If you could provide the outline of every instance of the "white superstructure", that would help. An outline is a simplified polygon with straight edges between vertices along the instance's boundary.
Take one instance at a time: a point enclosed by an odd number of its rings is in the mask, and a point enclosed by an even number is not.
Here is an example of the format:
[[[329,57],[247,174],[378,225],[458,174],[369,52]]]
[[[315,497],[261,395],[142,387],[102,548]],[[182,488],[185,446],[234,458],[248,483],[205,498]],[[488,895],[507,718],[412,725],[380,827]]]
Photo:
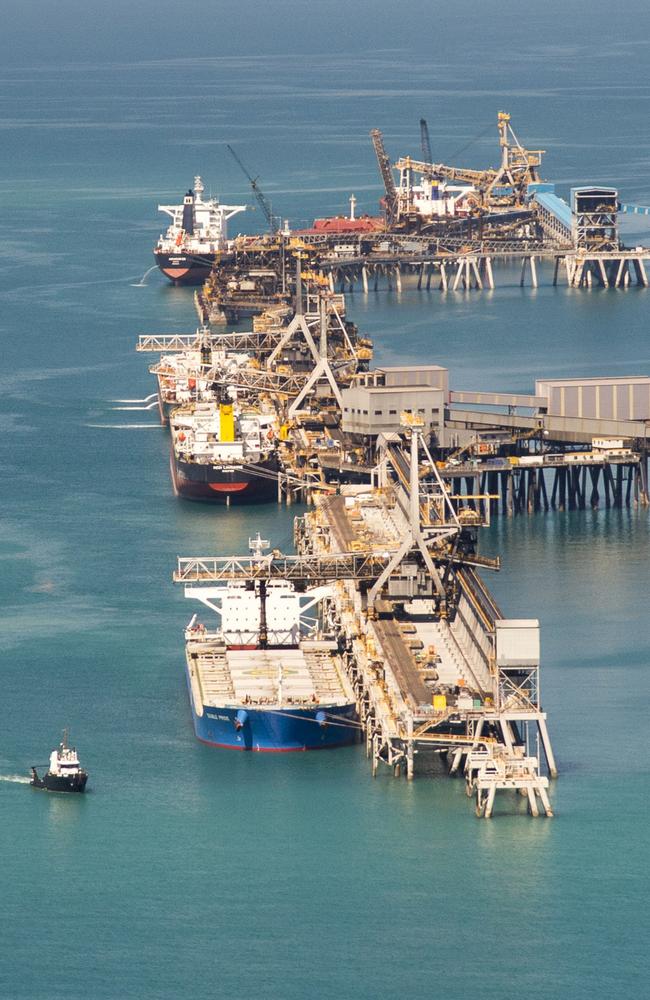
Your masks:
[[[208,253],[226,249],[228,240],[227,231],[227,222],[234,216],[246,210],[246,205],[231,206],[221,204],[218,198],[202,199],[204,188],[200,175],[194,178],[194,189],[189,191],[181,205],[158,205],[158,210],[170,216],[172,222],[165,234],[160,235],[157,250],[165,252],[182,249],[192,252]]]
[[[428,221],[437,218],[462,217],[468,214],[475,203],[476,189],[470,185],[456,185],[421,174],[408,166],[400,169],[400,180],[397,192],[399,217],[416,216]]]
[[[188,403],[192,401],[208,401],[214,399],[213,385],[216,375],[209,379],[200,377],[201,366],[207,366],[211,371],[218,368],[225,380],[230,371],[248,364],[250,356],[246,354],[229,354],[225,351],[209,348],[209,361],[204,353],[199,348],[175,354],[167,354],[158,362],[150,367],[150,372],[157,377],[160,403],[171,405]]]
[[[50,755],[49,772],[50,775],[63,777],[72,777],[78,775],[81,769],[76,749],[67,746],[67,731],[64,735],[63,740],[58,749],[52,751]]]
[[[269,457],[276,447],[276,417],[271,413],[263,413],[247,405],[233,403],[200,402],[176,408],[169,419],[175,455],[181,461],[218,466],[242,463],[255,464]]]

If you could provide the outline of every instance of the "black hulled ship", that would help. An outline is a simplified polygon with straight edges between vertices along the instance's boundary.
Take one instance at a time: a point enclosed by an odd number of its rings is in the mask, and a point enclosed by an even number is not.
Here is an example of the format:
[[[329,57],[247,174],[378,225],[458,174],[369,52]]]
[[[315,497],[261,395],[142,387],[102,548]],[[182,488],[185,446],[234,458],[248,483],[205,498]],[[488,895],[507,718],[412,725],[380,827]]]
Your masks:
[[[197,176],[194,181],[194,188],[187,191],[181,205],[159,205],[158,210],[170,216],[172,221],[165,234],[161,235],[154,250],[154,257],[161,271],[176,285],[200,285],[207,279],[218,255],[228,250],[227,223],[230,218],[245,210],[246,206],[221,205],[218,198],[202,199],[204,188],[201,178]]]
[[[277,417],[273,411],[263,412],[260,407],[224,397],[219,401],[194,403],[176,408],[169,417],[172,437],[171,472],[175,493],[184,498],[218,503],[267,501],[277,497],[278,462],[276,429]]]
[[[65,729],[59,748],[52,751],[48,771],[40,778],[34,765],[31,769],[32,775],[30,783],[33,787],[56,792],[64,792],[83,793],[88,779],[86,771],[81,768],[75,747],[69,747],[67,742],[68,734]]]

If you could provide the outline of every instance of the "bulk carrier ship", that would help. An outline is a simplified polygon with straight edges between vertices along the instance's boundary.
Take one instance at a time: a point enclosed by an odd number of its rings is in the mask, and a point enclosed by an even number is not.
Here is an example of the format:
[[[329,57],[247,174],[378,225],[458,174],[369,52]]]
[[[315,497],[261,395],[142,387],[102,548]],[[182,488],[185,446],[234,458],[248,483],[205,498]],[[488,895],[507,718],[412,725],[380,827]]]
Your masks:
[[[200,285],[207,279],[218,255],[228,250],[227,223],[233,216],[246,210],[247,206],[237,206],[221,205],[217,197],[202,201],[203,186],[200,176],[194,178],[194,188],[189,190],[180,205],[159,205],[158,210],[170,216],[173,222],[160,238],[154,250],[154,258],[162,273],[176,285]]]
[[[185,596],[199,600],[220,616],[219,629],[209,631],[194,614],[186,630],[186,676],[195,732],[198,740],[218,747],[250,751],[283,752],[336,747],[356,742],[358,735],[354,694],[342,666],[336,642],[322,637],[307,621],[302,603],[313,604],[308,594],[299,594],[289,583],[257,581],[253,589],[245,584],[234,583],[208,588],[186,587]],[[262,551],[270,544],[258,537],[248,542],[253,553],[263,559]]]
[[[277,451],[277,418],[273,408],[263,412],[259,407],[224,396],[219,401],[197,402],[175,408],[170,415],[170,427],[172,436],[171,475],[176,494],[187,499],[217,502],[270,500],[277,496],[277,477],[279,466]]]

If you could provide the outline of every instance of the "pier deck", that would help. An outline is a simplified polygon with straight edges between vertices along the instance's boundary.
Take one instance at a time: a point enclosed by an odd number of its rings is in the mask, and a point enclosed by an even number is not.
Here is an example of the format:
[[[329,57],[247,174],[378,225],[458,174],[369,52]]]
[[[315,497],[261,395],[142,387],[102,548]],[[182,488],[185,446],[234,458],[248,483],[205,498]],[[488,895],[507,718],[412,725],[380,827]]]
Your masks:
[[[498,755],[498,764],[491,764],[471,779],[480,815],[490,817],[497,789],[518,789],[527,795],[531,814],[538,815],[537,797],[546,815],[552,815],[546,792],[547,782],[536,759],[527,750],[534,729],[538,730],[551,775],[556,773],[544,715],[538,700],[538,663],[511,669],[498,648],[500,626],[528,626],[535,645],[536,623],[506,623],[484,583],[471,566],[447,567],[454,578],[452,607],[435,599],[418,597],[422,569],[406,560],[387,581],[381,597],[373,602],[358,577],[339,578],[333,587],[332,615],[345,649],[344,660],[355,693],[374,775],[381,762],[413,778],[416,754],[445,752],[452,772],[475,751]],[[342,486],[340,496],[317,498],[315,510],[307,515],[297,534],[298,549],[324,559],[356,549],[385,559],[408,541],[410,503],[406,458],[400,454],[397,481],[382,489]],[[420,522],[431,505],[421,499],[418,508]]]

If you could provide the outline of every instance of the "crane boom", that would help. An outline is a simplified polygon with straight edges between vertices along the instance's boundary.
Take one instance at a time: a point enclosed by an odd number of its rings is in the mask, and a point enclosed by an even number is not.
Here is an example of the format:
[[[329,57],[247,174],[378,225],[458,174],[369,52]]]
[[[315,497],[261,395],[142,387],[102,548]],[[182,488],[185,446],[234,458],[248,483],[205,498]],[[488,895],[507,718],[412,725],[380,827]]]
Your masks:
[[[421,144],[423,159],[428,163],[432,163],[433,160],[427,120],[422,117],[420,120]]]
[[[386,214],[388,226],[392,224],[394,220],[397,207],[397,191],[390,161],[384,146],[382,133],[379,129],[374,129],[370,132],[382,179],[384,184],[386,203]]]
[[[253,178],[243,163],[238,155],[230,145],[226,144],[227,148],[238,165],[248,180],[254,195],[268,223],[270,232],[272,235],[276,233],[277,227],[271,208],[270,204],[259,187],[257,182],[257,178]]]
[[[408,168],[427,176],[433,176],[437,178],[476,185],[478,187],[487,186],[493,178],[497,176],[497,171],[493,169],[482,170],[469,168],[457,168],[442,164],[436,164],[429,161],[418,161],[408,157],[401,157],[394,166],[399,170]]]
[[[428,126],[424,119],[420,119],[422,143],[423,161],[418,161],[408,157],[403,157],[394,165],[398,171],[411,170],[425,177],[472,185],[479,193],[484,201],[489,201],[496,188],[510,189],[510,200],[519,205],[524,201],[528,184],[540,180],[538,169],[541,164],[543,150],[528,150],[521,145],[510,125],[510,114],[499,111],[497,120],[501,155],[501,164],[497,169],[490,168],[483,170],[453,167],[445,164],[433,163],[430,157],[430,146],[426,149],[428,138]]]

